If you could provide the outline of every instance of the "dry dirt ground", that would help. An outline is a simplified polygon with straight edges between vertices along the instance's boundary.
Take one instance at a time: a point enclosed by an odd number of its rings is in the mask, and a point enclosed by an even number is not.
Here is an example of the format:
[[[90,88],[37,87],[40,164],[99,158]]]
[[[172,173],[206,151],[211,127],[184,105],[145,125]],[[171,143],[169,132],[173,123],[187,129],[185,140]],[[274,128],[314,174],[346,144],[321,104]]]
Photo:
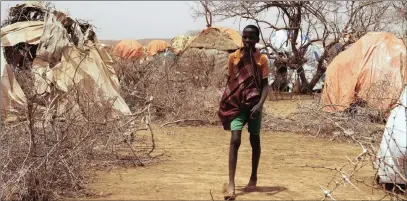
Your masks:
[[[155,132],[157,146],[155,154],[165,153],[164,160],[151,166],[125,169],[113,169],[109,171],[98,171],[95,180],[88,186],[90,190],[100,196],[90,199],[103,200],[204,200],[211,200],[210,190],[215,200],[223,200],[223,189],[228,180],[228,165],[229,133],[224,131],[219,127],[178,127],[162,128],[158,125],[153,128]],[[325,186],[332,179],[334,172],[323,169],[315,169],[304,166],[339,167],[347,163],[346,155],[351,158],[357,156],[361,151],[358,146],[324,140],[293,133],[285,133],[265,132],[261,133],[262,145],[262,154],[259,168],[258,191],[249,193],[243,192],[242,187],[247,184],[251,169],[251,150],[246,129],[243,134],[242,144],[239,153],[238,164],[236,176],[237,188],[237,200],[283,200],[322,199],[324,195],[318,184]],[[348,184],[343,187],[339,187],[333,194],[334,199],[353,199],[376,200],[382,198],[384,194],[363,185],[355,183],[360,192]],[[287,115],[294,110],[298,101],[285,100],[274,102],[267,102],[267,111],[283,116]],[[372,183],[374,173],[370,166],[363,169],[358,176],[368,182]]]

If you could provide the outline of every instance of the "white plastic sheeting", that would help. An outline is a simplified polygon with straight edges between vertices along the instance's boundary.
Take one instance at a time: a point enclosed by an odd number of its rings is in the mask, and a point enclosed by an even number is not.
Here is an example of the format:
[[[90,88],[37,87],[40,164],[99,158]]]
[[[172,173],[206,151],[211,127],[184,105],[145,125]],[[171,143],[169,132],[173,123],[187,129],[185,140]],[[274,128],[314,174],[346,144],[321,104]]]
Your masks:
[[[303,67],[307,81],[310,82],[312,79],[317,69],[317,62],[320,57],[324,52],[324,48],[318,44],[314,43],[309,45],[306,52],[305,57],[307,59],[307,63],[304,64]],[[280,30],[273,33],[270,39],[271,45],[279,52],[283,52],[290,53],[292,52],[291,43],[287,40],[289,32],[285,30]],[[297,74],[295,70],[288,69],[288,73],[289,79],[291,81],[288,85],[291,92],[294,84],[297,78]],[[309,40],[308,36],[302,35],[300,31],[299,35],[302,37],[297,37],[297,42],[296,46],[298,49],[302,45],[306,44]],[[323,84],[322,79],[314,86],[313,90],[322,89]],[[273,75],[269,75],[269,84],[273,83],[274,79]]]
[[[407,142],[407,86],[406,86],[400,98],[397,106],[392,110],[387,122],[383,135],[381,143],[380,148],[377,155],[376,167],[378,170],[378,179],[379,183],[386,183],[407,184],[407,148],[406,150]]]
[[[279,52],[292,52],[291,44],[289,40],[287,40],[288,36],[288,34],[293,34],[285,30],[281,30],[274,32],[271,36],[270,41],[272,46]],[[304,35],[303,36],[300,30],[299,35],[301,37],[297,37],[296,46],[298,48],[302,45],[308,42],[308,37]]]
[[[313,43],[308,48],[306,52],[305,57],[307,61],[303,66],[304,72],[305,70],[305,75],[308,82],[311,82],[312,79],[317,70],[318,60],[323,53],[324,49],[321,45]],[[297,78],[297,74],[295,70],[289,70],[289,75],[291,75],[291,81],[288,86],[291,90]],[[322,89],[323,85],[323,82],[321,78],[314,87],[313,90]]]

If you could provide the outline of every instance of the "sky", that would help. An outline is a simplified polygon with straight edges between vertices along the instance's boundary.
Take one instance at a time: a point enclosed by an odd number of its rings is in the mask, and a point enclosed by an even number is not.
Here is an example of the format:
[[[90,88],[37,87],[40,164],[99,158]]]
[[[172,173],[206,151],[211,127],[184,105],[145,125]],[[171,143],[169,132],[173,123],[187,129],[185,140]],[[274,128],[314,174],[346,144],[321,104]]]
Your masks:
[[[196,3],[192,1],[53,1],[54,4],[57,9],[62,9],[68,11],[72,18],[87,20],[92,24],[97,27],[96,32],[99,39],[106,40],[136,39],[157,38],[172,38],[176,36],[184,34],[188,31],[195,30],[201,30],[206,27],[206,22],[204,17],[196,19],[193,18],[193,11],[190,6],[196,7]],[[221,22],[212,22],[215,25],[242,30],[247,24],[254,24],[252,22],[245,20],[233,19],[229,19]],[[8,8],[17,4],[23,3],[25,1],[1,1],[1,21],[6,18]],[[271,20],[275,17],[273,13],[268,13],[264,16]],[[264,35],[269,34],[266,29]]]

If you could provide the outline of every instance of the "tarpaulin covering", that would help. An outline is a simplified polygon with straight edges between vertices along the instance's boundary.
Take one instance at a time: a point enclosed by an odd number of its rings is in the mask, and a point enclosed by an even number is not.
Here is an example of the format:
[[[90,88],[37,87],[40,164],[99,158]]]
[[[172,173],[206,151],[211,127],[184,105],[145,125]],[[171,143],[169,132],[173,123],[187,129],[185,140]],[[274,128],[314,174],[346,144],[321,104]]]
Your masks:
[[[136,60],[142,57],[143,55],[143,47],[138,41],[134,40],[122,40],[115,46],[113,54],[117,56],[118,57],[132,60]]]
[[[164,52],[169,46],[170,45],[166,42],[162,40],[153,40],[146,46],[148,56],[153,56],[159,52]]]
[[[17,81],[11,68],[6,62],[5,58],[4,57],[3,49],[4,48],[0,47],[1,61],[0,59],[1,65],[1,91],[0,93],[1,103],[0,107],[2,116],[6,116],[8,112],[8,110],[12,109],[15,105],[19,105],[22,106],[26,104],[26,98],[23,91]]]
[[[119,81],[116,72],[113,66],[114,64],[113,58],[112,58],[108,52],[108,51],[104,45],[98,40],[96,36],[94,36],[94,44],[103,62],[107,68],[109,72],[109,76],[118,88],[119,84],[120,86]]]
[[[21,87],[15,78],[14,73],[10,65],[8,65],[4,56],[4,51],[3,47],[7,47],[16,45],[22,42],[34,45],[38,44],[40,42],[40,38],[43,32],[44,25],[44,21],[25,21],[23,22],[17,22],[13,24],[1,28],[1,52],[0,50],[1,58],[1,112],[2,116],[7,116],[9,110],[13,110],[14,107],[19,106],[24,106],[27,102],[26,97]]]
[[[80,108],[65,95],[75,88],[83,95],[80,99],[89,103],[98,105],[105,104],[111,104],[114,111],[113,116],[118,116],[119,114],[130,115],[131,111],[118,92],[119,82],[113,66],[113,60],[98,40],[91,28],[86,29],[84,33],[79,25],[62,11],[54,11],[52,12],[47,12],[44,21],[38,22],[17,22],[2,28],[2,41],[7,41],[7,45],[13,45],[22,42],[30,41],[38,46],[31,70],[34,74],[35,84],[34,88],[37,95],[44,95],[51,92],[50,84],[54,85],[59,98],[57,101],[61,105],[75,105],[76,109]],[[9,94],[8,99],[12,99],[19,103],[24,103],[25,99],[24,94],[12,75],[12,71],[6,67],[5,60],[2,55],[2,64],[1,68],[2,88],[3,94]],[[2,97],[2,108],[8,107],[8,100]],[[63,106],[58,108],[58,112],[63,112]],[[67,29],[71,29],[69,35]]]
[[[1,38],[2,46],[13,46],[21,42],[22,42],[35,45],[39,43],[44,27],[44,22],[42,21],[22,21],[24,22],[19,22],[9,25],[5,27],[1,28]]]
[[[407,105],[407,86],[406,86],[400,98],[397,106],[392,110],[387,122],[383,135],[379,151],[378,150],[376,163],[375,165],[378,170],[378,175],[377,173],[379,183],[386,183],[407,184],[407,115],[406,111]]]
[[[322,99],[323,104],[328,106],[324,107],[324,111],[342,111],[346,109],[357,100],[361,100],[365,101],[367,107],[382,110],[390,109],[392,103],[396,102],[401,92],[403,85],[407,81],[406,54],[406,47],[402,41],[392,34],[388,33],[371,32],[361,38],[344,51],[334,58],[327,68]]]
[[[63,20],[66,21],[67,17],[61,12],[56,12],[58,16],[48,13],[44,21],[45,22],[43,32],[41,36],[40,42],[36,52],[36,59],[39,58],[45,60],[50,67],[52,67],[58,63],[61,59],[62,52],[64,47],[65,47],[70,43],[67,31],[63,25],[59,20]],[[75,35],[75,38],[80,38],[78,43],[82,46],[83,42],[83,35],[81,31],[77,29],[73,29],[74,33],[70,35]]]
[[[61,91],[66,92],[76,87],[80,87],[80,92],[86,95],[88,99],[86,101],[93,103],[100,103],[108,101],[111,101],[113,108],[121,113],[125,115],[130,115],[131,111],[118,91],[118,86],[115,79],[113,77],[112,73],[103,62],[96,48],[89,46],[89,51],[81,51],[74,46],[66,46],[63,51],[61,62],[57,64],[54,68],[50,69],[38,68],[42,70],[41,74],[45,74],[44,79],[38,77],[37,88],[49,91],[48,87],[50,82],[54,83],[56,88]],[[41,65],[41,60],[35,60],[34,68]]]

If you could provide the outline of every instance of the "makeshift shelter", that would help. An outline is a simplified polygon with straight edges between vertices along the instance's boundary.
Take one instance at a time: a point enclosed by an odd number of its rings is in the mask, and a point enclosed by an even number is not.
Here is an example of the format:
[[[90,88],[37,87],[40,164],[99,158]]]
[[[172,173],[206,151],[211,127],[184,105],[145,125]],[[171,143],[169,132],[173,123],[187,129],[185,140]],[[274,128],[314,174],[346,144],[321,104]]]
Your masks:
[[[377,154],[377,159],[375,165],[378,170],[377,179],[378,183],[387,184],[385,183],[394,184],[407,184],[407,118],[407,114],[406,110],[407,106],[407,85],[406,85],[402,94],[399,99],[397,106],[393,108],[387,122],[383,135],[381,143],[380,148]]]
[[[239,47],[241,47],[243,44],[242,39],[242,35],[237,31],[235,29],[222,27],[217,26],[213,26],[210,28],[214,28],[217,29],[222,33],[227,34],[228,37]]]
[[[224,87],[224,76],[227,72],[227,67],[228,57],[230,53],[238,49],[242,44],[242,38],[238,32],[232,29],[217,27],[209,27],[200,32],[186,47],[177,60],[182,65],[178,65],[178,70],[182,72],[190,72],[192,71],[204,73],[212,73],[218,77],[212,80],[212,86],[220,87],[220,88]],[[236,36],[239,35],[240,39]]]
[[[165,52],[165,51],[169,46],[170,45],[166,42],[162,40],[153,40],[147,45],[146,49],[148,56],[153,56],[157,54],[158,53]]]
[[[32,65],[28,70],[33,72],[35,81],[34,88],[35,94],[41,96],[48,95],[55,92],[60,98],[56,101],[60,107],[56,110],[62,114],[65,105],[75,105],[75,103],[65,98],[61,98],[63,94],[67,94],[73,90],[76,90],[87,97],[90,105],[111,104],[113,109],[113,116],[131,114],[130,110],[118,92],[119,82],[113,67],[113,60],[98,40],[90,25],[85,23],[80,23],[58,10],[46,10],[42,4],[22,4],[11,8],[10,10],[14,10],[18,8],[24,10],[28,7],[33,8],[35,12],[42,11],[44,18],[37,21],[30,21],[14,22],[14,23],[2,28],[2,45],[6,44],[10,47],[14,47],[18,44],[26,44],[35,45],[34,55],[32,55]],[[18,58],[18,54],[10,54],[11,60]],[[76,112],[81,106],[76,101]]]
[[[134,40],[122,40],[114,47],[113,54],[117,57],[130,60],[136,60],[141,59],[144,53],[144,49],[143,47],[138,41]]]
[[[362,103],[369,108],[381,110],[388,110],[396,101],[401,92],[403,85],[407,82],[406,55],[406,47],[401,39],[389,33],[371,32],[361,38],[344,51],[334,58],[327,68],[326,72],[324,88],[322,96],[325,111],[344,111],[356,102]]]
[[[215,49],[223,51],[232,51],[237,49],[242,46],[242,36],[235,30],[228,28],[214,26],[205,29],[193,40],[191,42],[186,48],[198,48],[211,49]]]
[[[1,36],[2,46],[13,46],[21,42],[27,43],[30,44],[38,44],[41,36],[43,32],[44,25],[44,21],[24,21],[22,22],[17,22],[15,23],[2,28]]]
[[[186,36],[183,35],[175,37],[171,40],[171,48],[173,52],[177,55],[179,55],[189,44],[194,38],[195,40],[195,36]]]
[[[0,104],[1,114],[2,117],[6,117],[9,112],[9,111],[18,106],[25,106],[27,102],[26,98],[19,84],[14,76],[13,70],[11,68],[9,64],[7,64],[5,57],[4,59],[3,49],[4,48],[0,47],[1,61],[0,59],[1,65],[1,97],[0,95],[1,100]]]
[[[109,53],[111,53],[113,50],[113,46],[104,44],[105,43],[101,43],[102,47]]]

